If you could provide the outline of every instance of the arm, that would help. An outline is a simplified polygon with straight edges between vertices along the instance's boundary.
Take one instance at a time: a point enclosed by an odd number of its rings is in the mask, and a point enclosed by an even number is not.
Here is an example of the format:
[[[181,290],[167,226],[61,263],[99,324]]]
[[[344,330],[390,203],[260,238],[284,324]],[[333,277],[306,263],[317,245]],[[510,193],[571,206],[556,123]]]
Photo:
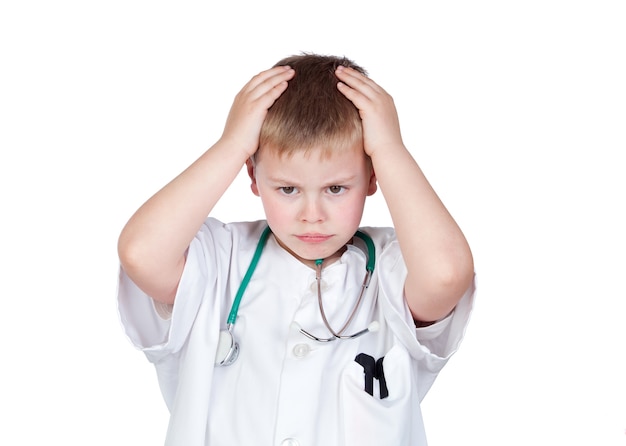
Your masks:
[[[364,150],[371,157],[376,177],[389,209],[408,271],[405,287],[405,294],[410,310],[417,321],[435,321],[444,317],[455,307],[473,278],[473,258],[468,244],[462,232],[442,203],[402,141],[397,114],[393,100],[382,88],[365,76],[349,68],[340,67],[336,73],[340,81],[338,88],[359,110],[363,124]]]
[[[193,238],[216,203],[237,175],[246,161],[257,149],[260,129],[268,109],[287,87],[287,81],[294,75],[290,67],[276,67],[258,74],[237,95],[232,106],[221,138],[188,168],[154,195],[136,211],[122,230],[118,243],[118,252],[122,266],[130,278],[148,295],[160,302],[173,303],[177,288],[185,263],[185,253]]]

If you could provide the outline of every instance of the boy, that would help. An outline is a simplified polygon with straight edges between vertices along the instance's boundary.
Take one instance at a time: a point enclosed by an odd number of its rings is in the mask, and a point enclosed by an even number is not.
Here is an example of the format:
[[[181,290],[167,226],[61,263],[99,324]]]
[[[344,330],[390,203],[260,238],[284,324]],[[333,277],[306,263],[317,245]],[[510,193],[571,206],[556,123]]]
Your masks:
[[[420,403],[436,376],[460,343],[469,315],[474,292],[472,256],[466,240],[403,144],[393,99],[352,62],[344,58],[307,54],[289,57],[251,79],[234,99],[221,139],[188,168],[146,202],[130,219],[118,239],[121,264],[119,295],[121,317],[130,338],[156,366],[161,390],[171,414],[166,445],[426,445]],[[261,198],[267,220],[225,224],[207,216],[245,163],[251,179],[252,192]],[[366,197],[375,193],[379,184],[396,228],[364,228],[358,231]]]

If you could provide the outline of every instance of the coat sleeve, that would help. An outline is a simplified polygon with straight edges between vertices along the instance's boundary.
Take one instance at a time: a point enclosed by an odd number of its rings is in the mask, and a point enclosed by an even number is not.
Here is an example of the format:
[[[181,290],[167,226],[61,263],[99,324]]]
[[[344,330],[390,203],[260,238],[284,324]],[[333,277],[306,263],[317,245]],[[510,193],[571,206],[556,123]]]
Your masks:
[[[382,247],[378,263],[379,298],[385,319],[399,341],[405,347],[416,364],[420,378],[418,391],[421,399],[431,387],[437,375],[460,346],[470,319],[476,291],[475,278],[453,311],[443,319],[429,326],[417,328],[412,317],[410,310],[404,296],[404,285],[407,273],[397,240],[394,239]]]
[[[220,313],[220,297],[224,292],[224,280],[220,280],[228,269],[228,262],[224,262],[223,258],[229,258],[232,250],[232,236],[228,228],[216,220],[208,219],[192,241],[186,254],[186,262],[177,291],[174,306],[169,306],[157,303],[135,285],[120,267],[118,286],[118,308],[121,322],[128,338],[139,349],[143,351],[151,362],[156,363],[168,356],[178,354],[187,340],[201,305],[207,301],[213,302],[213,307],[209,311],[218,317]],[[219,319],[217,322],[216,333],[219,332]]]

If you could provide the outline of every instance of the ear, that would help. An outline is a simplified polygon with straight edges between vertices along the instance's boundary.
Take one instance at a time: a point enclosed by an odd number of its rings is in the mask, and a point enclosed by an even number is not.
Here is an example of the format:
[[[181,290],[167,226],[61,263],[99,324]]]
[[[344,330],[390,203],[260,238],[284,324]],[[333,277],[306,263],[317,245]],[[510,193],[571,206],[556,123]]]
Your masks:
[[[253,193],[257,196],[259,196],[259,194],[256,179],[255,170],[255,166],[252,160],[248,159],[246,162],[247,171],[249,176],[251,180],[251,186],[250,186]]]
[[[367,196],[370,196],[374,194],[377,190],[377,182],[375,173],[373,167],[371,170],[371,175],[368,187]]]

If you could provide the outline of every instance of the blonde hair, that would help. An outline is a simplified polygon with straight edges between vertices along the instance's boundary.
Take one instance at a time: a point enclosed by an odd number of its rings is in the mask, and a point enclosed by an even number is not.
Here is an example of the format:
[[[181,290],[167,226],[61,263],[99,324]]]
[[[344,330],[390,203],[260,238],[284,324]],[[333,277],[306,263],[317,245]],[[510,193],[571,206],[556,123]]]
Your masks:
[[[296,71],[286,90],[275,102],[269,110],[261,130],[259,148],[272,150],[281,155],[290,155],[299,150],[308,151],[314,147],[323,149],[324,155],[329,156],[333,151],[353,147],[355,143],[362,140],[362,127],[360,115],[354,104],[337,89],[338,78],[334,75],[336,68],[341,65],[353,68],[366,75],[366,71],[345,57],[327,56],[306,53],[288,57],[278,62],[275,66],[290,66]]]

